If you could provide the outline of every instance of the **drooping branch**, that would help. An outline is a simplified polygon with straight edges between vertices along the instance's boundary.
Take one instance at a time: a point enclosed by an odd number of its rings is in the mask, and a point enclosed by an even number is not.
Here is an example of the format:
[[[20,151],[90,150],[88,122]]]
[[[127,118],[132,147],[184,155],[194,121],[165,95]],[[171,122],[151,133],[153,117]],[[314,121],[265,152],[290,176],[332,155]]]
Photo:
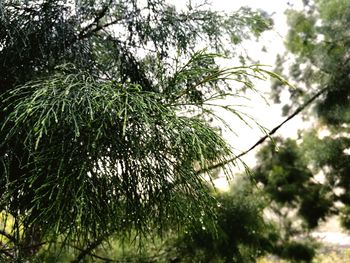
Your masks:
[[[247,154],[261,144],[268,138],[270,137],[286,123],[296,116],[306,108],[316,99],[328,90],[329,90],[329,87],[327,87],[322,89],[313,95],[312,97],[299,107],[289,116],[282,122],[271,130],[271,131],[261,138],[253,145],[248,149],[235,156],[230,159],[215,164],[202,169],[197,171],[197,174],[200,174],[216,169],[233,162]]]

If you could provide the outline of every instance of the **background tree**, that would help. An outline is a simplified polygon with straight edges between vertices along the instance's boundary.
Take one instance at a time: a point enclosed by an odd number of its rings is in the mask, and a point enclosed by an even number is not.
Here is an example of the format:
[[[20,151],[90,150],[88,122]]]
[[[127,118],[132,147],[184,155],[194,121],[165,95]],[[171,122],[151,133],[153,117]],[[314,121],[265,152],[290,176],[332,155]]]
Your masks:
[[[1,125],[0,164],[0,203],[2,214],[2,255],[8,260],[21,261],[36,254],[42,246],[53,242],[80,247],[82,251],[76,261],[81,259],[113,233],[121,237],[162,232],[170,227],[193,225],[210,227],[213,220],[215,199],[209,192],[204,176],[211,176],[210,172],[198,173],[212,163],[221,163],[232,158],[232,151],[219,134],[205,119],[207,115],[218,118],[212,107],[222,107],[235,115],[239,114],[230,105],[212,104],[216,100],[235,96],[241,86],[229,86],[225,79],[230,78],[251,87],[250,77],[265,77],[269,73],[255,66],[243,66],[227,69],[219,69],[212,51],[231,55],[234,50],[234,45],[226,45],[228,40],[237,43],[251,35],[258,35],[270,26],[270,22],[246,8],[230,16],[205,9],[203,5],[189,5],[182,11],[162,1],[152,0],[143,2],[133,1],[21,1],[7,0],[0,3],[0,86],[1,98],[0,121]],[[196,50],[198,43],[208,43],[207,53]]]
[[[309,169],[302,149],[294,140],[277,137],[262,148],[257,155],[257,164],[252,171],[254,181],[261,190],[269,201],[266,211],[270,218],[277,223],[277,227],[280,238],[279,242],[275,245],[275,253],[280,257],[301,262],[311,262],[315,255],[315,251],[317,247],[311,236],[309,236],[310,232],[318,226],[320,221],[325,220],[333,212],[334,201],[333,196],[329,194],[331,190],[328,185],[317,181],[313,172]]]
[[[299,148],[296,142],[290,139],[284,139],[278,138],[273,142],[271,142],[259,151],[258,156],[258,164],[254,170],[254,179],[264,186],[264,190],[275,204],[274,211],[282,218],[288,219],[284,228],[288,231],[288,226],[292,224],[294,219],[287,217],[291,212],[295,213],[302,218],[305,223],[305,227],[310,229],[315,228],[318,224],[320,219],[325,219],[333,205],[334,200],[328,194],[330,190],[328,185],[324,185],[316,180],[311,170],[307,167],[307,163],[303,155],[303,151]]]
[[[350,67],[348,54],[349,50],[349,42],[346,34],[349,23],[350,2],[346,1],[320,1],[304,1],[305,6],[304,11],[299,12],[291,10],[287,13],[290,27],[286,45],[290,52],[295,55],[295,62],[290,67],[290,75],[296,82],[298,88],[291,92],[291,98],[295,105],[300,101],[306,99],[317,91],[323,90],[323,94],[316,100],[310,116],[315,118],[315,129],[305,132],[301,146],[309,166],[315,175],[321,170],[325,177],[325,184],[329,189],[328,193],[336,201],[342,202],[346,206],[350,205],[347,197],[350,186],[347,181],[349,158],[347,151],[349,147],[349,85],[348,76],[350,71]],[[318,136],[318,130],[327,130],[330,134],[322,138]],[[278,92],[278,84],[274,88]]]
[[[213,236],[206,228],[199,229],[193,228],[184,233],[183,236],[170,243],[175,251],[171,256],[180,262],[255,262],[260,257],[269,253],[275,253],[276,246],[280,238],[273,222],[269,221],[264,218],[264,210],[267,206],[266,200],[263,193],[256,190],[249,180],[241,178],[231,185],[231,189],[227,192],[217,194],[217,234]]]
[[[283,112],[286,116],[312,97],[313,107],[309,110],[303,112],[303,117],[308,120],[314,122],[313,128],[300,132],[300,137],[297,141],[277,139],[275,146],[271,143],[263,148],[258,155],[259,162],[255,170],[256,180],[262,184],[276,207],[277,213],[295,214],[300,220],[297,233],[304,232],[317,226],[330,215],[339,215],[343,226],[349,230],[349,194],[350,186],[348,178],[349,172],[349,105],[349,74],[350,70],[349,57],[349,41],[348,37],[350,2],[339,0],[330,1],[317,0],[313,1],[304,1],[304,7],[303,11],[287,10],[289,29],[286,42],[287,53],[277,58],[277,71],[286,76],[297,87],[290,90],[290,102],[283,107]],[[280,97],[282,89],[278,80],[272,85],[272,96],[276,103],[280,103]],[[297,229],[287,222],[293,232]],[[325,136],[320,136],[321,131],[329,133]],[[300,229],[301,225],[306,225],[306,229]]]

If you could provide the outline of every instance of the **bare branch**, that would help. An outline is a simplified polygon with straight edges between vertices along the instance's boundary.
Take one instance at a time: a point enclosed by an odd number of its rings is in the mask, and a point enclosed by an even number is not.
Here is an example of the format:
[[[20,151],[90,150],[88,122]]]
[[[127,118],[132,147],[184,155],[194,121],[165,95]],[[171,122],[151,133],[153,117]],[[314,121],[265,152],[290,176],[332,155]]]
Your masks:
[[[16,238],[5,231],[4,230],[0,230],[0,235],[4,236],[5,237],[10,241],[15,244],[17,243],[17,242]]]
[[[281,123],[275,127],[267,134],[258,140],[253,146],[230,159],[224,161],[210,166],[205,168],[198,171],[197,170],[197,174],[200,174],[216,169],[233,162],[245,155],[247,154],[254,149],[259,145],[263,143],[266,139],[270,137],[286,123],[297,115],[301,112],[307,107],[316,99],[324,93],[330,88],[328,87],[322,89],[314,95],[302,105],[299,107],[289,116]]]
[[[99,24],[101,19],[106,15],[109,8],[113,1],[114,0],[109,0],[109,1],[100,11],[96,12],[96,15],[93,22],[88,25],[84,28],[83,28],[81,33],[80,34],[81,36],[85,35],[84,31],[85,32],[89,30],[95,26],[96,27],[98,27]]]
[[[71,263],[77,263],[81,262],[82,259],[88,255],[92,255],[91,252],[95,249],[102,243],[106,240],[107,236],[105,235],[100,237],[93,242],[88,245],[83,249],[80,249],[76,247],[75,248],[81,251],[81,252],[75,260],[71,261]],[[106,260],[105,258],[104,260]]]
[[[93,28],[87,32],[86,33],[84,29],[80,34],[79,33],[78,39],[81,40],[91,36],[93,34],[106,28],[119,22],[120,20],[121,19],[116,19],[102,25],[97,25]]]

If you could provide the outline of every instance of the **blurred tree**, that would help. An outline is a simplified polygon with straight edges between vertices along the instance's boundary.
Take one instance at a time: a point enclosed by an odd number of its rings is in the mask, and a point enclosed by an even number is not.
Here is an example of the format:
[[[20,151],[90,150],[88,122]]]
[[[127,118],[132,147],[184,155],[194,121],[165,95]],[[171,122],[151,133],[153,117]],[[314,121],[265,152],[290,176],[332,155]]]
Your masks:
[[[263,189],[274,203],[273,209],[281,218],[288,219],[289,212],[295,212],[304,219],[307,228],[313,228],[317,226],[320,219],[325,219],[329,212],[329,210],[333,205],[333,199],[328,194],[330,190],[329,186],[321,183],[314,179],[314,175],[308,167],[302,152],[294,140],[288,139],[284,140],[278,137],[274,142],[270,142],[258,152],[258,164],[254,170],[254,179],[264,187]],[[285,224],[286,230],[291,222]]]
[[[283,139],[278,137],[262,148],[257,155],[257,164],[252,173],[255,182],[258,186],[266,195],[270,203],[266,210],[272,219],[278,223],[279,227],[278,229],[280,237],[279,243],[276,244],[274,253],[280,257],[301,262],[311,262],[315,254],[315,247],[309,234],[312,229],[316,228],[321,220],[325,220],[328,216],[334,212],[334,197],[330,194],[331,188],[327,184],[317,181],[315,174],[309,169],[302,149],[293,139]],[[305,241],[297,241],[302,237]]]
[[[193,225],[210,227],[215,218],[215,199],[210,193],[205,179],[212,172],[198,173],[212,163],[221,163],[232,158],[232,151],[219,134],[206,120],[206,115],[219,119],[212,107],[221,107],[236,115],[240,115],[229,105],[213,104],[214,100],[236,96],[241,84],[252,87],[250,77],[263,77],[270,74],[256,66],[242,66],[225,69],[219,69],[214,52],[230,56],[234,54],[234,45],[251,36],[257,36],[270,26],[270,21],[246,8],[230,15],[210,11],[204,4],[193,5],[190,0],[185,8],[179,9],[163,1],[156,0],[140,1],[116,1],[6,0],[0,2],[0,93],[1,97],[0,120],[1,127],[0,164],[1,255],[7,260],[22,262],[36,254],[41,247],[48,248],[51,243],[74,245],[81,251],[75,261],[81,260],[111,235],[117,233],[120,238],[133,234],[142,235],[164,232],[168,228]],[[234,89],[225,79],[237,80],[240,84]],[[207,51],[198,51],[197,46],[203,43],[208,46]]]
[[[264,210],[267,204],[263,194],[255,189],[248,179],[237,179],[236,183],[231,186],[231,190],[227,192],[218,194],[217,199],[218,203],[217,208],[217,235],[213,236],[206,228],[199,229],[195,228],[189,230],[172,245],[175,247],[177,256],[171,258],[177,258],[179,262],[238,262],[242,263],[247,262],[255,262],[260,257],[268,253],[274,253],[276,244],[279,239],[279,235],[274,225],[264,218]]]
[[[313,129],[301,131],[299,141],[276,139],[276,146],[271,143],[263,148],[258,155],[259,162],[256,168],[256,180],[262,184],[276,207],[275,211],[285,217],[293,211],[302,221],[298,226],[305,224],[308,230],[316,227],[321,220],[325,220],[330,215],[339,214],[343,226],[349,230],[350,182],[348,178],[350,170],[350,141],[349,137],[350,95],[349,77],[350,69],[349,50],[350,2],[346,0],[310,0],[304,1],[304,10],[290,10],[286,12],[288,18],[289,30],[285,44],[288,51],[284,56],[277,56],[276,71],[286,76],[297,88],[290,88],[290,102],[283,107],[283,114],[287,115],[314,96],[314,106],[308,111],[304,111],[303,116],[307,119],[315,123]],[[277,104],[281,102],[280,96],[283,89],[277,79],[272,86],[272,97]],[[320,132],[326,132],[326,136],[321,136]],[[299,229],[296,233],[301,233],[305,230]],[[293,222],[297,222],[294,218],[290,218]]]
[[[317,100],[314,109],[316,115],[322,123],[337,126],[349,121],[348,113],[349,109],[348,96],[349,92],[347,79],[350,65],[348,53],[350,43],[347,37],[347,26],[350,22],[349,17],[350,3],[346,0],[334,0],[330,1],[317,0],[313,1],[305,1],[305,6],[303,11],[288,10],[287,13],[290,29],[287,36],[286,45],[287,50],[295,56],[288,60],[290,66],[288,73],[284,70],[283,65],[289,57],[279,57],[277,61],[277,70],[288,75],[290,81],[295,81],[296,88],[290,90],[292,105],[286,105],[286,113],[298,106],[301,102],[306,100],[319,90],[326,89],[324,94]],[[274,98],[278,101],[281,88],[277,80],[273,87],[273,92]]]
[[[348,30],[350,23],[350,2],[346,0],[334,0],[330,1],[317,0],[313,1],[304,1],[305,6],[303,11],[290,10],[287,12],[290,29],[286,43],[286,47],[294,56],[294,61],[291,65],[289,71],[290,80],[295,80],[297,88],[291,91],[292,104],[284,109],[293,109],[300,101],[308,99],[313,93],[322,90],[323,94],[317,99],[310,116],[315,117],[315,130],[305,131],[301,145],[306,160],[314,174],[321,171],[324,175],[325,180],[324,185],[329,186],[328,195],[332,195],[333,201],[339,201],[346,206],[350,205],[350,200],[348,196],[350,185],[347,178],[350,170],[350,157],[348,151],[350,144],[349,136],[350,132],[349,127],[350,105],[349,101],[350,91],[349,81],[350,65],[349,55],[350,45],[348,37]],[[277,83],[272,87],[277,96],[281,90]],[[330,134],[321,138],[317,133],[323,130]],[[339,209],[343,219],[348,217],[344,214],[348,209]]]

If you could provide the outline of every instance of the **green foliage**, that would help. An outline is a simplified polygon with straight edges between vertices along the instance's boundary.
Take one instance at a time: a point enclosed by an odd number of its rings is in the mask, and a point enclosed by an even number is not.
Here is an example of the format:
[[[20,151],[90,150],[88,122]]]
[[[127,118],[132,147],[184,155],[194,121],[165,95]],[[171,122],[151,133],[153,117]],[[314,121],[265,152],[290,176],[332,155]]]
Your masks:
[[[281,255],[281,257],[287,259],[291,260],[291,262],[311,262],[315,255],[315,252],[314,247],[310,246],[310,245],[294,241],[286,244],[284,244]]]
[[[187,218],[186,211],[191,213],[208,201],[209,197],[200,189],[205,189],[201,177],[195,174],[193,164],[196,160],[203,167],[204,160],[216,162],[225,160],[230,154],[230,150],[216,132],[203,121],[195,117],[176,116],[176,108],[167,107],[158,93],[144,92],[136,85],[118,84],[111,82],[98,83],[91,76],[81,73],[74,75],[58,74],[46,80],[32,82],[13,90],[7,98],[11,103],[5,107],[12,109],[2,127],[5,147],[18,147],[18,142],[23,143],[27,159],[21,160],[27,164],[23,167],[28,171],[24,180],[17,180],[8,185],[8,197],[3,196],[4,208],[14,195],[24,211],[28,211],[23,218],[29,227],[33,224],[41,225],[43,234],[52,229],[58,233],[86,231],[98,235],[103,232],[113,230],[127,230],[126,226],[146,231],[147,227],[160,228],[164,224],[162,219],[170,218],[175,221]],[[15,154],[8,151],[4,162],[7,167],[11,167]],[[197,206],[190,209],[186,208],[186,199],[196,202]],[[169,202],[164,210],[158,208]],[[17,209],[10,204],[9,211]],[[11,173],[5,175],[10,182]]]
[[[350,203],[349,193],[348,195],[349,187],[349,183],[348,174],[350,170],[349,165],[349,156],[346,151],[349,148],[350,144],[349,138],[345,136],[327,136],[321,139],[316,136],[315,132],[310,132],[305,135],[305,138],[302,146],[309,161],[315,168],[314,173],[321,171],[324,174],[325,180],[324,184],[329,186],[328,195],[333,197],[332,198],[336,201],[346,206],[344,208],[340,208],[334,205],[333,209],[340,214],[341,221],[344,227],[348,225],[347,223],[348,211],[347,207]]]
[[[350,1],[334,0],[328,1],[317,0],[313,1],[305,1],[304,11],[289,10],[287,14],[290,28],[285,46],[295,56],[288,73],[284,70],[284,57],[278,57],[278,71],[289,75],[296,84],[297,89],[290,91],[291,102],[283,108],[287,114],[320,90],[327,89],[314,103],[313,112],[304,112],[304,115],[315,122],[314,128],[300,133],[302,136],[299,141],[298,145],[286,145],[286,151],[293,155],[297,147],[299,158],[303,163],[295,163],[296,168],[307,172],[304,183],[303,176],[293,179],[292,189],[289,183],[284,183],[280,189],[290,188],[290,196],[297,205],[298,212],[307,222],[309,227],[317,226],[318,220],[323,219],[332,214],[339,214],[343,226],[348,228],[349,185],[349,156],[348,152],[350,144],[349,137],[349,118],[350,114],[349,101],[349,75],[350,71],[348,30],[350,21]],[[277,103],[282,90],[278,82],[273,85],[273,96]],[[280,201],[279,196],[273,195],[273,189],[270,195],[273,200]],[[318,131],[328,131],[329,135],[321,137]],[[279,162],[278,151],[273,158],[273,163]],[[288,172],[280,172],[277,177],[285,178]],[[281,166],[290,171],[289,162]],[[264,163],[258,165],[266,172]],[[266,159],[260,158],[261,163]],[[344,207],[339,209],[339,204]],[[278,184],[271,182],[274,186]],[[273,167],[269,167],[274,171]]]
[[[350,210],[349,206],[347,206],[341,209],[340,210],[340,223],[342,227],[346,229],[350,229]]]
[[[328,90],[322,98],[318,100],[315,106],[317,116],[326,123],[333,125],[340,125],[344,122],[349,122],[348,85],[349,60],[348,58],[349,42],[347,36],[347,29],[350,22],[349,15],[350,6],[348,1],[339,1],[335,0],[329,1],[315,0],[308,3],[303,11],[290,10],[287,12],[288,18],[288,23],[290,27],[286,43],[288,50],[296,56],[289,72],[290,79],[295,81],[297,90],[290,90],[293,103],[288,106],[291,111],[301,102],[306,100],[313,92],[328,86]],[[273,90],[276,94],[282,90],[276,85]]]
[[[145,89],[152,90],[157,79],[152,79],[152,70],[147,70],[143,62],[145,55],[155,61],[159,59],[165,75],[173,66],[172,60],[174,53],[178,48],[188,56],[194,52],[199,43],[208,43],[207,47],[221,53],[230,54],[235,49],[234,45],[224,45],[224,39],[234,34],[240,42],[244,37],[249,37],[249,31],[257,35],[270,27],[270,21],[261,17],[259,14],[248,9],[243,9],[233,14],[222,14],[209,10],[205,4],[190,5],[182,10],[178,10],[174,6],[158,0],[147,1],[143,4],[137,1],[109,1],[105,0],[97,1],[62,1],[54,0],[42,1],[32,0],[28,1],[6,0],[2,5],[0,16],[2,26],[0,30],[1,47],[0,51],[1,57],[0,70],[2,74],[0,82],[3,90],[8,90],[15,84],[22,84],[36,76],[51,73],[57,65],[70,62],[76,64],[80,68],[120,82],[128,81],[139,84]]]
[[[311,53],[314,48],[312,41],[314,41],[316,36],[315,31],[315,20],[305,15],[295,11],[287,12],[288,19],[288,23],[291,29],[288,33],[286,44],[286,47],[292,52],[296,54],[300,54],[302,56],[307,56]]]
[[[178,233],[170,231],[164,235],[162,240],[158,239],[150,239],[136,251],[133,243],[125,243],[121,244],[118,238],[110,239],[110,244],[97,248],[95,252],[99,257],[116,259],[122,262],[215,262],[255,262],[257,258],[274,251],[276,243],[279,238],[274,225],[264,219],[263,210],[267,205],[261,193],[256,190],[251,183],[245,180],[240,180],[238,183],[234,184],[229,192],[216,194],[218,202],[214,209],[217,216],[217,232],[214,233],[205,227],[205,222],[200,226],[191,226],[179,235]],[[67,250],[56,260],[59,260],[69,254],[74,254],[74,250]],[[44,252],[39,257],[47,259],[54,256]],[[91,258],[91,262],[95,262],[98,258]]]
[[[263,184],[264,190],[277,205],[276,210],[286,207],[290,209],[296,209],[298,214],[304,219],[308,227],[313,228],[317,226],[320,219],[325,219],[333,205],[334,200],[330,192],[330,188],[326,185],[317,182],[314,178],[314,174],[307,166],[301,151],[295,141],[289,139],[283,140],[278,138],[261,149],[257,155],[259,163],[254,170],[254,177],[257,182]]]
[[[330,186],[326,183],[319,182],[315,177],[313,171],[307,167],[308,160],[304,157],[305,147],[297,144],[294,140],[277,138],[263,147],[257,154],[258,159],[258,163],[253,171],[254,180],[260,186],[271,202],[269,210],[279,223],[281,239],[279,243],[275,248],[274,253],[282,258],[289,259],[296,262],[310,262],[315,254],[315,248],[313,244],[307,242],[303,243],[297,242],[294,240],[301,235],[307,235],[310,229],[316,228],[321,220],[326,220],[327,216],[333,213],[335,208],[335,197]]]
[[[205,227],[212,231],[216,215],[216,201],[207,184],[207,178],[211,179],[212,172],[204,170],[211,165],[226,162],[233,156],[230,148],[217,131],[205,120],[210,117],[221,120],[214,109],[220,108],[239,118],[244,119],[232,105],[222,103],[223,99],[235,97],[242,87],[253,88],[251,78],[279,77],[257,65],[221,69],[217,64],[217,58],[233,56],[236,46],[226,45],[228,37],[235,43],[259,34],[270,27],[270,20],[248,9],[242,9],[233,14],[221,14],[189,2],[187,8],[179,9],[163,1],[152,0],[142,3],[138,1],[113,1],[7,0],[1,2],[0,17],[0,128],[0,209],[12,222],[4,220],[2,236],[8,236],[9,242],[5,244],[7,259],[20,261],[33,257],[42,248],[48,249],[56,245],[78,247],[78,262],[114,233],[122,240],[135,236],[140,237],[162,233],[171,229],[185,229],[189,227]],[[206,43],[209,47],[202,52],[195,49],[199,43]],[[237,87],[228,86],[228,80],[237,82]],[[224,170],[229,177],[229,166]]]
[[[263,210],[266,206],[264,199],[260,193],[253,191],[252,185],[244,180],[233,185],[232,190],[226,193],[222,193],[217,196],[218,203],[217,210],[217,236],[213,235],[204,228],[200,229],[190,229],[178,243],[178,257],[182,260],[179,262],[254,262],[259,257],[269,252],[272,252],[276,241],[278,240],[278,236],[273,225],[265,220],[263,214]]]
[[[278,202],[291,204],[296,200],[297,196],[302,195],[302,192],[298,193],[298,191],[301,191],[304,184],[312,175],[302,161],[297,150],[297,146],[295,142],[291,140],[282,141],[282,139],[277,139],[273,142],[271,142],[258,153],[257,157],[260,164],[255,171],[255,176],[256,180],[266,185],[265,189],[272,197],[272,198]]]

